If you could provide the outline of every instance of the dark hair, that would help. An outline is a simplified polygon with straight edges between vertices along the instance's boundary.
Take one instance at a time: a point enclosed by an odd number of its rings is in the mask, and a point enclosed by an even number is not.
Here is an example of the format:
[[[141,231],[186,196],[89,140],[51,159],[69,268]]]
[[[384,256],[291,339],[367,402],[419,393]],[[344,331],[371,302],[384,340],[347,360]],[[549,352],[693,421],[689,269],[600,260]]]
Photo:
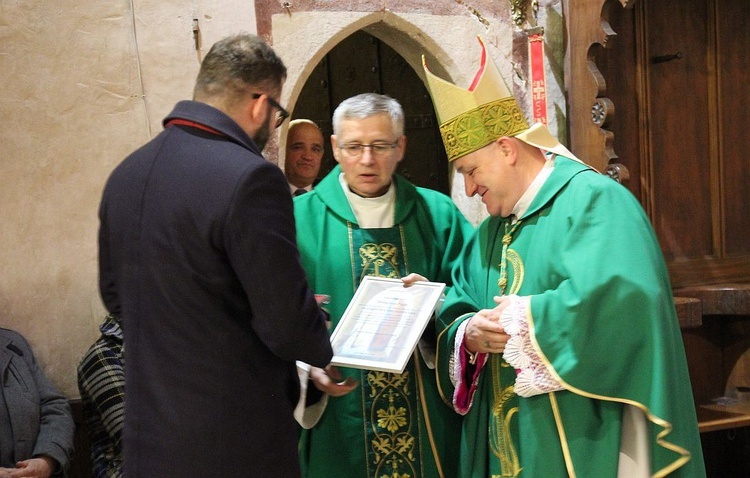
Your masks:
[[[213,45],[201,64],[194,91],[194,99],[201,101],[219,98],[230,105],[253,92],[270,93],[278,91],[286,77],[286,68],[283,62],[266,42],[254,35],[243,33],[224,38]]]

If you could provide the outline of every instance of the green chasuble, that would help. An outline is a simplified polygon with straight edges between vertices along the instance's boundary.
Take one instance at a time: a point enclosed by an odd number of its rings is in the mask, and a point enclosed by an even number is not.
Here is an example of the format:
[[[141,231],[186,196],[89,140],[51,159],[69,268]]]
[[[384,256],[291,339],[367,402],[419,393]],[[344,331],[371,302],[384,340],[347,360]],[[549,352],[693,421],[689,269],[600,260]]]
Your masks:
[[[454,283],[438,316],[438,374],[440,391],[447,401],[456,393],[450,375],[454,342],[459,324],[481,309],[496,307],[492,297],[503,292],[531,298],[527,314],[531,341],[540,359],[565,390],[523,398],[513,393],[516,373],[499,354],[491,354],[477,381],[477,389],[463,423],[460,476],[470,478],[517,476],[533,478],[570,476],[604,478],[617,476],[623,408],[626,403],[639,409],[646,416],[652,476],[703,477],[705,472],[685,354],[663,256],[648,219],[637,200],[625,187],[577,162],[557,156],[554,169],[524,215],[512,226],[506,218],[490,217],[477,228],[454,272]],[[506,281],[501,281],[501,267],[507,271]],[[503,261],[503,241],[507,244]]]
[[[324,414],[316,427],[304,431],[300,443],[300,457],[304,476],[326,478],[417,478],[457,477],[461,417],[438,395],[435,371],[427,367],[418,349],[402,374],[341,368],[344,377],[353,377],[360,383],[356,390],[342,397],[330,397]],[[363,276],[370,275],[398,278],[414,271],[431,280],[451,284],[450,271],[462,248],[465,237],[471,233],[471,227],[448,197],[435,191],[415,187],[399,175],[395,175],[396,197],[394,228],[360,229],[339,181],[340,168],[336,167],[312,192],[295,198],[295,215],[300,253],[313,291],[331,296],[327,309],[331,315],[333,331]],[[429,325],[425,336],[432,335],[434,344],[435,332]]]

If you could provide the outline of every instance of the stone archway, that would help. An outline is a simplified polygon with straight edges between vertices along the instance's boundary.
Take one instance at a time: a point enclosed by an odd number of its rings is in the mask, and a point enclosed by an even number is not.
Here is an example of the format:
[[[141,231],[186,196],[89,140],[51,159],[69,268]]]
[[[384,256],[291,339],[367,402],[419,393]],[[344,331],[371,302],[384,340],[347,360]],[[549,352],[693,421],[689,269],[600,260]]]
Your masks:
[[[422,54],[426,59],[432,72],[457,84],[468,85],[479,66],[479,55],[469,53],[469,47],[477,45],[476,35],[483,35],[493,56],[508,58],[507,48],[512,44],[512,28],[507,21],[502,20],[484,25],[454,7],[448,15],[416,13],[378,9],[374,11],[327,10],[303,10],[301,4],[290,13],[272,8],[269,3],[269,9],[258,9],[258,33],[269,39],[277,53],[284,59],[288,69],[287,81],[282,94],[282,104],[294,110],[304,88],[313,72],[326,55],[349,36],[361,30],[373,36],[394,50],[408,65],[424,84],[424,73],[422,69]],[[477,224],[486,217],[486,209],[476,197],[466,198],[460,175],[449,179],[449,194],[470,222]],[[278,144],[270,142],[263,154],[270,160],[283,167],[283,160],[277,152],[284,149],[287,125],[279,130]],[[506,77],[511,78],[515,69],[511,61],[499,61],[499,66]],[[451,169],[448,165],[447,177],[451,177]],[[444,35],[449,30],[452,35]]]
[[[402,105],[405,113],[405,133],[408,139],[405,158],[399,165],[398,172],[417,185],[449,193],[449,169],[431,99],[421,79],[403,57],[387,44],[367,32],[361,30],[353,33],[332,48],[309,75],[293,107],[292,117],[311,119],[320,125],[326,139],[332,134],[331,116],[338,104],[345,99],[364,92],[376,92],[396,98]],[[328,143],[319,177],[325,176],[336,164]]]

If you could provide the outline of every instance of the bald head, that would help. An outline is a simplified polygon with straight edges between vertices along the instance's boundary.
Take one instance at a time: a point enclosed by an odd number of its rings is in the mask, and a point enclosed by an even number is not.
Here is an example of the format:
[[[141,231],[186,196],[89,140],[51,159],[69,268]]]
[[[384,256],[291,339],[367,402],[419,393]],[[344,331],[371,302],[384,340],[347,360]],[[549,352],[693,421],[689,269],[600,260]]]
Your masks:
[[[319,127],[309,119],[296,119],[291,122],[287,134],[286,150],[284,168],[287,179],[290,183],[299,188],[305,188],[313,184],[318,174],[324,152],[324,142],[323,135]]]

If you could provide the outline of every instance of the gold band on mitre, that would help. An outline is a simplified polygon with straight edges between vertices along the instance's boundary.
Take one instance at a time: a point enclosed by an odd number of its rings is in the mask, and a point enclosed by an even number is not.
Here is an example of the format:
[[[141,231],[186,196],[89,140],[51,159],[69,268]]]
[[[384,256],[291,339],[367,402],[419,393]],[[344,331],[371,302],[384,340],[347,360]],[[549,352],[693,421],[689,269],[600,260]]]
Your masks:
[[[446,150],[449,162],[453,160],[482,148],[502,136],[512,136],[527,129],[528,125],[514,98],[504,98],[480,105],[445,122],[440,124],[440,130]]]
[[[481,37],[477,37],[482,48],[480,66],[468,89],[461,88],[432,74],[428,69],[424,55],[422,57],[423,66],[438,120],[440,124],[440,130],[449,161],[453,161],[488,145],[502,136],[514,137],[541,149],[574,159],[579,160],[553,136],[544,124],[536,123],[530,127],[516,100],[511,94],[497,67],[487,56],[485,45]]]

